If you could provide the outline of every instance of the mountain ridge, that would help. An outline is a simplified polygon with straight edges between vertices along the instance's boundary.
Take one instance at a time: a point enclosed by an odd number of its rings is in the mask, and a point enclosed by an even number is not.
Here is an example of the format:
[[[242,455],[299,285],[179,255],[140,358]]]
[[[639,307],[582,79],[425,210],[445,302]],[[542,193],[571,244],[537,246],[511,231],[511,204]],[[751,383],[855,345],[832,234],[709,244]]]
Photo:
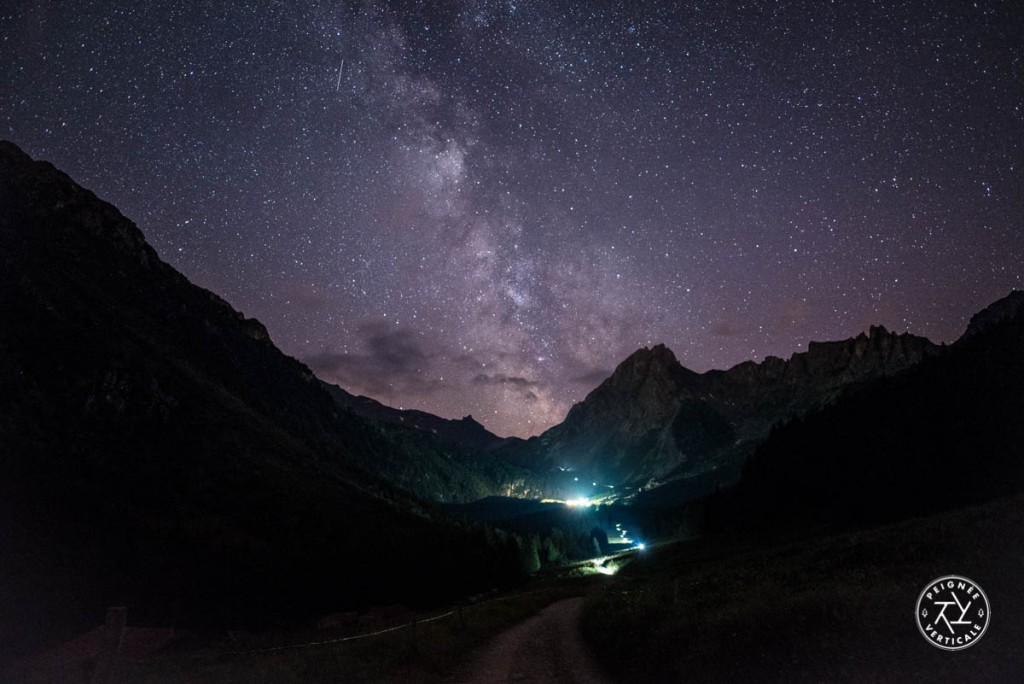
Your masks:
[[[324,383],[326,388],[338,406],[346,408],[361,416],[434,434],[451,441],[466,449],[478,451],[488,451],[506,440],[492,433],[470,415],[457,419],[447,419],[425,411],[394,408],[367,396],[354,395],[337,385]]]
[[[1018,316],[1024,308],[1024,291],[1018,290],[1012,290],[1009,294],[990,304],[980,311],[972,316],[964,333],[957,341],[967,340],[991,327],[998,325],[1004,320]]]
[[[0,663],[15,654],[90,627],[109,605],[129,605],[135,624],[190,624],[231,628],[267,625],[369,602],[438,603],[516,580],[520,567],[508,545],[501,546],[445,516],[429,496],[474,499],[506,489],[512,468],[497,461],[483,465],[452,442],[369,420],[339,406],[305,365],[277,350],[264,327],[164,263],[131,220],[47,162],[34,161],[11,143],[0,142],[0,448],[0,605]]]
[[[671,479],[692,477],[723,467],[729,471],[719,485],[738,475],[737,467],[774,424],[834,400],[847,386],[900,372],[942,349],[921,336],[887,331],[883,326],[871,326],[867,332],[844,340],[809,343],[806,351],[793,353],[787,361],[772,355],[760,362],[746,361],[729,368],[698,373],[684,367],[665,344],[640,348],[620,363],[609,377],[568,411],[565,421],[513,448],[511,459],[580,471],[599,482],[627,483],[646,489]]]
[[[1024,443],[1024,392],[1024,355],[1024,292],[1014,290],[976,314],[966,332],[940,353],[903,372],[863,386],[798,421],[779,426],[749,459],[736,489],[711,501],[712,526],[763,527],[769,525],[805,524],[809,521],[849,524],[871,523],[928,514],[1024,492],[1024,465],[1020,445]]]

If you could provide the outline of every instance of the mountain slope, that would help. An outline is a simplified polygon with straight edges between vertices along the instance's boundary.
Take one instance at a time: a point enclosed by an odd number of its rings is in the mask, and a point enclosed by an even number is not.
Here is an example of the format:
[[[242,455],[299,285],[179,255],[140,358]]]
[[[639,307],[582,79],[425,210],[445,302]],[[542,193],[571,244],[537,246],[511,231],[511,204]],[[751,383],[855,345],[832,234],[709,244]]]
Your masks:
[[[494,451],[508,441],[492,434],[470,416],[457,420],[449,420],[422,411],[394,409],[367,397],[353,395],[338,386],[322,383],[339,411],[339,419],[348,424],[348,435],[362,434],[374,445],[361,451],[361,460],[371,469],[389,481],[428,500],[452,503],[464,503],[492,496],[543,498],[556,489],[552,474],[532,468],[525,464],[515,464],[497,455]]]
[[[387,406],[369,397],[353,395],[337,385],[324,385],[338,406],[348,409],[360,416],[385,423],[395,424],[430,433],[454,443],[470,452],[486,452],[501,444],[505,440],[490,432],[470,415],[458,420],[446,419],[423,411],[400,409]]]
[[[746,362],[727,370],[698,374],[684,368],[664,345],[638,350],[618,366],[612,376],[571,409],[565,420],[539,437],[513,447],[509,457],[521,463],[531,461],[578,471],[600,482],[647,487],[673,478],[691,479],[710,474],[702,488],[714,487],[728,478],[776,422],[828,404],[850,386],[901,371],[938,352],[938,347],[922,337],[888,332],[883,327],[872,327],[868,333],[843,341],[810,344],[806,352],[796,353],[788,360],[771,357],[760,363]]]
[[[363,412],[364,407],[352,408],[336,398],[345,391],[335,386],[323,385],[338,407],[337,424],[341,427],[346,443],[358,447],[357,458],[361,464],[389,482],[426,500],[445,503],[464,503],[491,496],[528,497],[541,498],[552,488],[547,474],[513,464],[492,454],[487,448],[474,447],[476,431],[462,421],[448,421],[428,413],[415,412],[418,416],[399,415],[410,422],[393,421],[393,415],[406,413],[380,405],[380,416]],[[442,428],[436,431],[425,427],[442,423]]]
[[[797,520],[877,521],[933,512],[1024,491],[1024,354],[1024,292],[1013,292],[974,317],[966,334],[941,355],[928,360],[902,374],[868,385],[826,408],[778,428],[750,460],[735,493],[719,504],[718,516],[732,512],[744,524],[774,524]]]
[[[372,601],[427,601],[492,584],[504,572],[500,552],[473,541],[468,532],[439,518],[433,509],[381,478],[380,473],[418,469],[417,458],[466,464],[472,459],[453,444],[383,428],[339,407],[305,366],[277,351],[260,322],[242,316],[216,295],[195,286],[160,259],[129,220],[50,165],[32,160],[11,144],[0,142],[0,554],[1,658],[71,630],[91,625],[108,605],[125,602],[139,621],[245,625]],[[424,484],[420,492],[465,487],[467,498],[479,496],[475,483],[489,478],[450,466],[448,482]]]

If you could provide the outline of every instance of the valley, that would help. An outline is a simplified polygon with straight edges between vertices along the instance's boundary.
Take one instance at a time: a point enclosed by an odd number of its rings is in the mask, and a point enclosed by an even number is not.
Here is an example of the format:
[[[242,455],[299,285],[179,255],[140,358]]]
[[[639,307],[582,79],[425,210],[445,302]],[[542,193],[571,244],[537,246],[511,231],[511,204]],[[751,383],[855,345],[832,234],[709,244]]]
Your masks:
[[[877,326],[844,340],[808,343],[806,351],[701,373],[688,370],[663,343],[631,353],[556,425],[531,439],[499,438],[470,416],[454,419],[389,407],[324,381],[276,347],[265,327],[163,262],[132,221],[52,166],[0,141],[0,552],[6,560],[0,573],[0,667],[15,681],[41,681],[69,667],[80,682],[109,667],[129,681],[331,681],[344,671],[355,681],[402,680],[442,681],[463,666],[461,652],[484,653],[506,628],[541,635],[579,624],[598,665],[613,678],[781,679],[887,680],[897,671],[905,681],[953,681],[977,671],[988,681],[1005,681],[1020,664],[1011,647],[1022,636],[1010,618],[954,668],[942,672],[901,605],[938,572],[973,572],[1008,616],[1024,605],[1012,577],[1018,559],[1012,547],[1024,484],[1024,355],[1024,292],[1015,291],[976,314],[959,340],[947,345]],[[149,646],[102,656],[104,614],[131,635],[149,634]],[[853,642],[881,658],[860,659],[840,647]]]

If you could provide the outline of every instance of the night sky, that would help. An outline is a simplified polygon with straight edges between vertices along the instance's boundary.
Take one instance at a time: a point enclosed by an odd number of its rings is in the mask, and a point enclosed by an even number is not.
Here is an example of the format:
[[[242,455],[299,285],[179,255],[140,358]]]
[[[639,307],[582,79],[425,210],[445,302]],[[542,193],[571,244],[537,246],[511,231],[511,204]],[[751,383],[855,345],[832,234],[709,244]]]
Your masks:
[[[0,135],[62,168],[135,221],[165,260],[267,326],[276,344],[312,367],[320,377],[391,404],[457,418],[470,413],[498,434],[531,435],[551,426],[635,348],[663,341],[697,371],[804,350],[808,341],[851,337],[874,323],[948,342],[960,335],[972,313],[1024,283],[1024,8],[1021,2],[833,2],[569,3],[544,0],[369,4],[330,2],[197,3],[167,2],[13,2],[0,8]]]

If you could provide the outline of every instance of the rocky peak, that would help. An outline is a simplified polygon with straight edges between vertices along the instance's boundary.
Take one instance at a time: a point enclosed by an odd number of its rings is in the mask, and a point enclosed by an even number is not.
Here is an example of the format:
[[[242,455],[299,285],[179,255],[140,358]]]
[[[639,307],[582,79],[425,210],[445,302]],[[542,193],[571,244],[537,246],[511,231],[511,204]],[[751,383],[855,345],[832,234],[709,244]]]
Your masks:
[[[644,347],[636,351],[619,364],[610,379],[617,385],[632,384],[635,380],[654,375],[669,376],[681,367],[673,352],[663,344],[658,344],[651,348]]]
[[[797,362],[812,375],[819,376],[828,375],[843,383],[880,373],[889,374],[900,371],[937,351],[938,347],[926,338],[906,333],[898,334],[880,326],[870,326],[868,333],[862,333],[852,339],[833,342],[810,342],[806,353],[793,355],[790,363]]]
[[[1024,291],[1012,290],[1010,294],[990,305],[972,317],[966,331],[960,339],[965,340],[1007,319],[1024,314]]]
[[[746,361],[725,371],[711,371],[705,375],[712,381],[712,391],[734,395],[737,391],[758,393],[782,385],[803,385],[812,393],[881,374],[892,374],[912,365],[940,349],[926,338],[905,333],[899,335],[879,325],[846,340],[821,342],[809,341],[807,351],[795,353],[787,360],[769,356],[761,362]]]
[[[892,332],[881,326],[871,326],[867,331],[849,339],[829,342],[810,342],[807,351],[794,354],[787,360],[769,356],[760,363],[747,361],[725,371],[713,370],[699,375],[685,368],[665,345],[639,349],[620,364],[610,377],[571,410],[563,423],[547,431],[541,441],[553,460],[625,482],[662,477],[683,467],[691,476],[722,464],[735,464],[777,421],[802,414],[835,398],[846,385],[895,374],[931,355],[940,349],[925,338]]]
[[[9,235],[11,239],[38,242],[69,250],[77,262],[100,259],[116,259],[121,262],[109,266],[119,274],[139,268],[161,271],[166,269],[136,226],[111,205],[101,201],[90,191],[78,185],[68,176],[47,162],[34,160],[12,143],[0,140],[0,204],[4,209],[4,215],[0,217],[0,226],[34,225],[37,229],[30,235]]]
[[[663,343],[650,348],[641,348],[625,359],[615,370],[613,374],[587,396],[584,401],[572,407],[563,423],[545,434],[550,441],[563,434],[587,435],[586,439],[591,440],[610,431],[622,435],[634,435],[643,434],[662,425],[677,409],[680,397],[687,393],[688,380],[699,377],[681,365],[673,353]]]
[[[610,377],[588,396],[588,400],[595,399],[620,405],[624,402],[640,405],[644,412],[653,411],[660,404],[666,404],[686,390],[698,376],[681,365],[672,351],[662,343],[650,348],[644,347],[633,353],[618,366]]]

